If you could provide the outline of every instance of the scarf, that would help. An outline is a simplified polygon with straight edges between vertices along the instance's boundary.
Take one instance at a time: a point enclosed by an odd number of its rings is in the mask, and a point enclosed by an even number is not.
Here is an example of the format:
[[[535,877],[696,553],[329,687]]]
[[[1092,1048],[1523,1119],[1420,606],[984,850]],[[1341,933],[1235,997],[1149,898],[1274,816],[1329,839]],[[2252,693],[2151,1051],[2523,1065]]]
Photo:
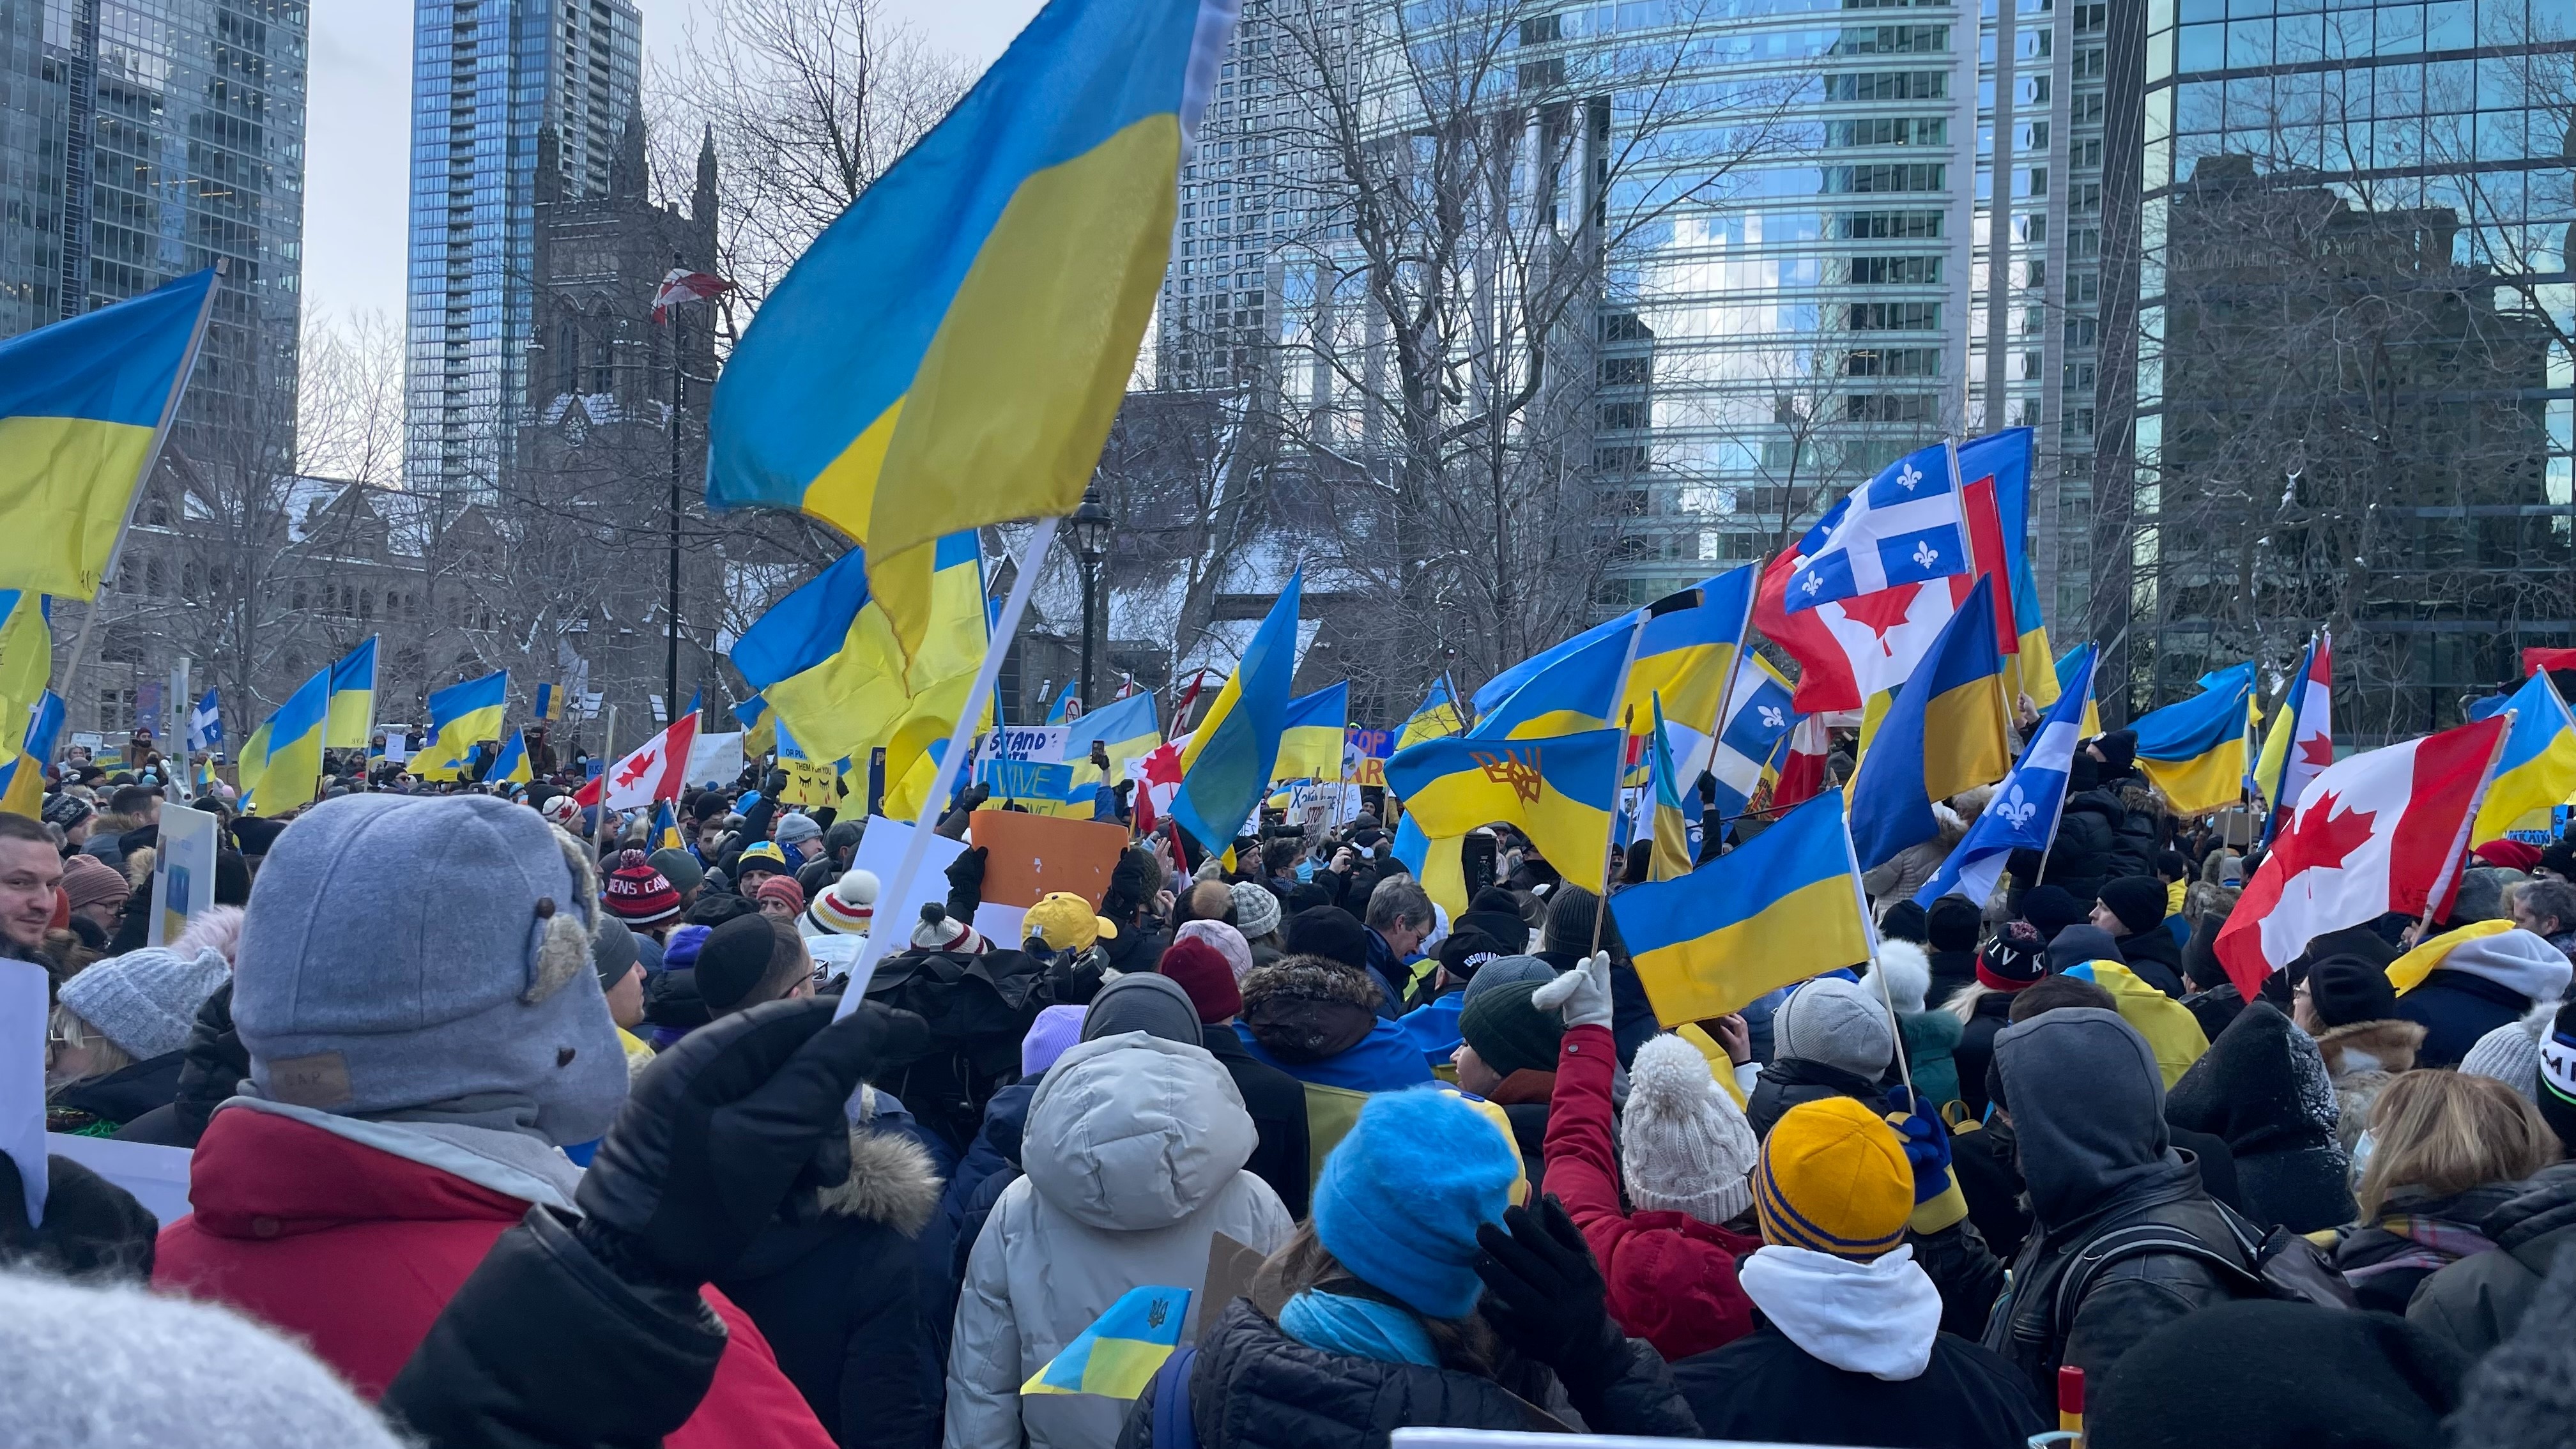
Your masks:
[[[1279,1325],[1293,1340],[1316,1350],[1384,1362],[1438,1367],[1438,1356],[1426,1328],[1409,1310],[1375,1300],[1308,1290],[1291,1297],[1279,1315]]]

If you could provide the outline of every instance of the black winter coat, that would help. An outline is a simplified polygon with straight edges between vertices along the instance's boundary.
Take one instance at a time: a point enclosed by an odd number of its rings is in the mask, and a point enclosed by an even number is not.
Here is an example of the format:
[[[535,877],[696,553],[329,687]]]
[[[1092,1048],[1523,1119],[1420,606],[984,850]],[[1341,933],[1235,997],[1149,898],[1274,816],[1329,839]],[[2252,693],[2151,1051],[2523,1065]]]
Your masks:
[[[2102,885],[2120,875],[2137,873],[2124,868],[2115,850],[2128,813],[2115,791],[2096,789],[2078,793],[2065,802],[2055,840],[2045,854],[2046,870],[2041,872],[2042,852],[2015,850],[2007,864],[2017,882],[2056,884],[2087,905],[2097,896]]]
[[[1929,952],[1930,986],[1924,999],[1928,1007],[1937,1009],[1957,991],[1975,980],[1974,967],[1977,953],[1973,950],[1935,951]]]
[[[1946,1332],[1937,1335],[1927,1369],[1912,1380],[1890,1381],[1837,1368],[1810,1355],[1757,1315],[1755,1330],[1743,1338],[1673,1364],[1673,1377],[1707,1439],[1878,1447],[1882,1449],[1998,1449],[2054,1427],[2018,1374],[1996,1353]]]
[[[1952,1060],[1957,1073],[1962,1099],[1977,1117],[1983,1117],[1990,1108],[1986,1077],[1992,1062],[1994,1037],[2009,1026],[2009,1013],[2014,994],[1991,990],[1974,1001],[1959,1042],[1952,1050]]]
[[[1021,1175],[1021,1142],[1028,1112],[1041,1078],[1000,1088],[987,1104],[982,1126],[960,1159],[942,1194],[941,1209],[953,1241],[952,1282],[961,1282],[973,1247],[1000,1192]]]
[[[2407,1306],[2407,1321],[2442,1335],[2471,1356],[2483,1355],[2513,1334],[2525,1314],[2539,1298],[2543,1284],[2561,1252],[2576,1241],[2576,1161],[2549,1167],[2520,1185],[2520,1191],[2487,1216],[2481,1230],[2497,1245],[2498,1252],[2474,1254],[2440,1269],[2418,1287]]]
[[[933,1321],[945,1296],[923,1279],[914,1240],[937,1215],[941,1183],[921,1146],[889,1132],[853,1130],[848,1181],[823,1195],[824,1217],[799,1227],[775,1221],[714,1285],[746,1312],[769,1342],[783,1371],[842,1449],[932,1449],[940,1440],[945,1367]]]
[[[1758,1139],[1767,1137],[1774,1124],[1793,1106],[1837,1096],[1848,1096],[1875,1109],[1884,1106],[1884,1094],[1877,1084],[1856,1074],[1820,1062],[1795,1058],[1777,1058],[1762,1068],[1744,1112]]]
[[[2117,943],[2123,960],[2139,978],[2178,1001],[2185,995],[2182,979],[2182,947],[2165,927],[2160,923],[2141,932],[2119,939]]]
[[[1290,1338],[1248,1299],[1237,1298],[1202,1339],[1189,1375],[1190,1417],[1202,1449],[1383,1449],[1392,1430],[1404,1426],[1527,1431],[1537,1427],[1528,1405],[1564,1404],[1563,1392],[1548,1369],[1525,1360],[1509,1359],[1497,1379],[1449,1369],[1374,1360],[1314,1350]],[[1697,1426],[1659,1355],[1641,1340],[1627,1340],[1628,1366],[1596,1403],[1574,1406],[1588,1428],[1595,1433],[1697,1438]],[[1158,1380],[1137,1402],[1126,1420],[1117,1449],[1157,1449],[1151,1430],[1156,1397],[1168,1387]]]
[[[2167,1094],[2165,1116],[2172,1125],[2221,1137],[2228,1148],[2251,1220],[2262,1226],[2281,1225],[2303,1234],[2352,1222],[2356,1207],[2348,1186],[2349,1162],[2338,1141],[2339,1104],[2316,1045],[2271,1003],[2257,1001],[2241,1011]]]
[[[1204,1045],[1233,1078],[1259,1136],[1254,1151],[1243,1166],[1272,1187],[1293,1221],[1307,1217],[1310,1190],[1308,1118],[1304,1084],[1280,1070],[1254,1058],[1231,1027],[1215,1026],[1204,1031]]]
[[[117,1071],[62,1087],[48,1102],[48,1130],[58,1132],[87,1131],[89,1135],[101,1135],[101,1126],[112,1132],[174,1102],[183,1066],[183,1053],[175,1051],[127,1065]]]
[[[2416,1055],[2416,1068],[2456,1067],[2479,1038],[2495,1028],[2519,1021],[2534,1005],[2530,998],[2503,985],[2465,970],[2435,969],[2416,987],[2398,998],[2396,1016],[2425,1026],[2427,1035]]]

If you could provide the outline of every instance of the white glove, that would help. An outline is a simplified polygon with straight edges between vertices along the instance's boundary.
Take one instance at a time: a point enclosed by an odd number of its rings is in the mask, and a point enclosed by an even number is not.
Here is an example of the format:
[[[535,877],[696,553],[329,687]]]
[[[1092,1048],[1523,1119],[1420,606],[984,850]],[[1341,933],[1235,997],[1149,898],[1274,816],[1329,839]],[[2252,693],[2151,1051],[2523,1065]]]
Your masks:
[[[1597,951],[1576,968],[1537,988],[1531,996],[1532,1004],[1542,1010],[1560,1010],[1567,1027],[1586,1025],[1610,1026],[1614,1019],[1609,972],[1610,954]]]

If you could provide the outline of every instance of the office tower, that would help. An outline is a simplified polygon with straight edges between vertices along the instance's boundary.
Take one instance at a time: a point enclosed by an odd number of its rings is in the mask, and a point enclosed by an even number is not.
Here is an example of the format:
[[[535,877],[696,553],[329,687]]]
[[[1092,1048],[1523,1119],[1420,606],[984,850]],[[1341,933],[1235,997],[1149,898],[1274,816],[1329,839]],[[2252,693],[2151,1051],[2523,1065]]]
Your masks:
[[[629,0],[420,0],[415,12],[406,403],[406,472],[410,487],[488,498],[506,466],[526,391],[534,312],[535,211],[541,132],[554,133],[553,164],[567,196],[606,194],[621,133],[638,108],[641,14]]]
[[[2134,249],[2117,270],[2137,319],[2135,355],[2106,370],[2123,446],[2104,456],[2105,541],[2124,568],[2105,602],[2129,606],[2113,624],[2150,647],[2125,663],[2130,705],[2141,709],[2181,696],[2204,669],[2250,657],[2284,667],[2312,626],[2335,629],[2339,738],[2368,742],[2460,722],[2463,697],[2518,675],[2520,647],[2576,643],[2576,549],[2571,549],[2570,443],[2576,408],[2569,344],[2576,303],[2568,284],[2576,14],[2563,0],[2325,4],[2320,0],[2151,0],[2119,17],[2134,27],[2114,49],[2142,78],[2133,143],[2111,182],[2136,214]]]

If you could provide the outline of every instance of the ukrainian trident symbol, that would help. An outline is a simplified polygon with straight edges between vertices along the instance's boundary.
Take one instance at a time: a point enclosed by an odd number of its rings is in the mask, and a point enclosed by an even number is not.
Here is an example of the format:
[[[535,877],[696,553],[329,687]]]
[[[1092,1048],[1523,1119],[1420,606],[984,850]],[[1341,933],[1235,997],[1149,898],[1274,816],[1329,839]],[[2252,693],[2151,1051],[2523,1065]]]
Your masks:
[[[1524,750],[1517,749],[1500,754],[1471,753],[1471,757],[1489,780],[1509,786],[1524,804],[1535,803],[1542,793],[1543,782],[1540,770],[1541,750],[1535,746]]]

